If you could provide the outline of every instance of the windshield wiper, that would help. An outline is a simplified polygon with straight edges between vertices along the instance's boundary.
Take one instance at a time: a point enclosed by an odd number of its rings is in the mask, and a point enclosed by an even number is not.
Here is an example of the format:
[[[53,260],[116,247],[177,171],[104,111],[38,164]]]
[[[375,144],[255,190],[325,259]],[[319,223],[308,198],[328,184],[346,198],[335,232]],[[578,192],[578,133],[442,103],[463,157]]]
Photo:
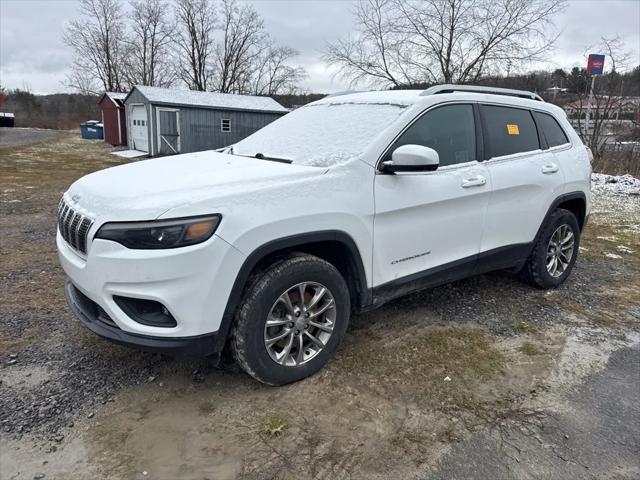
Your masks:
[[[272,157],[265,156],[264,154],[260,153],[256,153],[254,157],[261,160],[273,161],[276,162],[288,164],[292,164],[294,160],[284,158]]]

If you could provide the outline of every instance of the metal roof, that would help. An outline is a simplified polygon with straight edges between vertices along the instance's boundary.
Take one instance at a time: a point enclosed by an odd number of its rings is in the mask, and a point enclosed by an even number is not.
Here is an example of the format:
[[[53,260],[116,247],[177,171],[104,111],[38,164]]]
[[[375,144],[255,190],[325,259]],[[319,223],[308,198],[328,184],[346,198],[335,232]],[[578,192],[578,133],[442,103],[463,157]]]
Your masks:
[[[150,103],[156,104],[192,106],[196,107],[265,112],[287,113],[288,110],[270,97],[266,97],[209,92],[165,88],[145,86],[134,86]]]

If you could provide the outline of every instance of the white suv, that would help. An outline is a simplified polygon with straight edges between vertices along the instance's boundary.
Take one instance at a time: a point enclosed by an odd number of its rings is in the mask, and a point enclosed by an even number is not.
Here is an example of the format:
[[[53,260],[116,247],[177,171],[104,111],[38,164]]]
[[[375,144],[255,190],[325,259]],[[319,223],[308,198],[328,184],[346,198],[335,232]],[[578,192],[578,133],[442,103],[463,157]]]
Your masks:
[[[492,270],[511,268],[537,287],[554,288],[565,282],[576,260],[580,234],[590,212],[590,155],[561,110],[529,92],[445,85],[422,91],[387,91],[333,95],[298,109],[220,153],[210,151],[136,162],[93,173],[75,182],[60,201],[57,245],[62,265],[69,278],[65,290],[70,308],[90,330],[110,340],[150,350],[206,355],[218,354],[228,344],[242,368],[258,380],[275,386],[295,381],[317,372],[333,355],[345,333],[350,314],[375,307],[406,293]]]

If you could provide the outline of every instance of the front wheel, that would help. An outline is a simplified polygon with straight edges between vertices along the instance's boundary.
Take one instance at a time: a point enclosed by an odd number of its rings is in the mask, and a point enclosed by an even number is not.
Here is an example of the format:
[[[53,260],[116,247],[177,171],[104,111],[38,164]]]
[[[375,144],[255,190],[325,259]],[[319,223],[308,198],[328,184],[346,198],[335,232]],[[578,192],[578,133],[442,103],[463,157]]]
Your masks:
[[[579,245],[580,231],[576,216],[571,212],[564,209],[557,209],[550,217],[543,228],[526,263],[521,272],[523,279],[529,283],[539,288],[557,288],[567,279],[576,261]]]
[[[322,368],[336,351],[346,331],[350,313],[350,299],[348,287],[340,272],[331,264],[317,257],[304,254],[296,254],[275,262],[254,277],[247,289],[242,303],[236,315],[231,338],[234,357],[243,370],[261,382],[273,385],[281,385],[297,381],[312,375]]]

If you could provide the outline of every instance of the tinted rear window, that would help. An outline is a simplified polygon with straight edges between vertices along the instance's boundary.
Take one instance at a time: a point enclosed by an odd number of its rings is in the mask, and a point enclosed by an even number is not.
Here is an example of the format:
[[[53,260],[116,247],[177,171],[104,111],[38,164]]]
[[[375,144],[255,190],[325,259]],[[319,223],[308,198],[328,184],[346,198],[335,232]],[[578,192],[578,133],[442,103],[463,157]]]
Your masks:
[[[491,157],[495,157],[536,150],[540,148],[536,126],[533,120],[531,113],[527,110],[516,108],[483,105],[482,108],[484,121],[486,127],[489,152]]]
[[[568,143],[569,141],[566,135],[555,118],[551,115],[539,112],[534,112],[537,121],[543,132],[549,147],[554,147]]]

